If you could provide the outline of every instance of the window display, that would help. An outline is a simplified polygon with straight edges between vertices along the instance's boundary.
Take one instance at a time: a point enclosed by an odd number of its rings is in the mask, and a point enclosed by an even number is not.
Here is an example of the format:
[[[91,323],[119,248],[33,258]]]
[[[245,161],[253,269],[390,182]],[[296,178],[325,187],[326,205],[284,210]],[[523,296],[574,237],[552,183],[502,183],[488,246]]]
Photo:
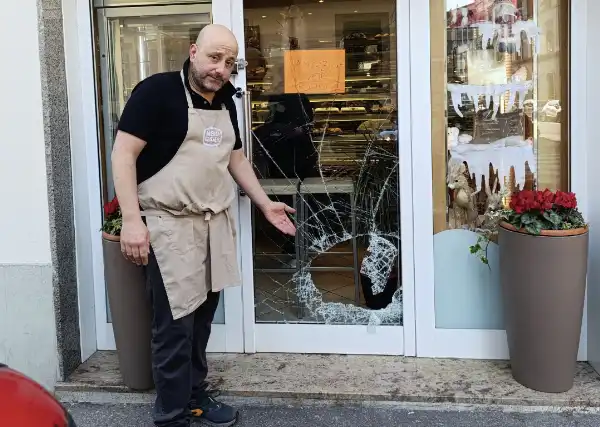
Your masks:
[[[299,235],[296,240],[283,241],[257,214],[254,218],[254,277],[256,321],[346,324],[401,324],[402,312],[400,277],[399,205],[396,89],[396,20],[394,0],[325,2],[279,1],[276,6],[264,7],[265,2],[246,0],[244,6],[248,89],[251,93],[252,123],[252,160],[257,173],[270,196],[296,205]]]
[[[508,203],[513,192],[520,189],[568,189],[568,48],[568,0],[477,0],[473,1],[431,0],[432,98],[433,109],[432,140],[434,203],[434,234],[436,323],[437,328],[466,329],[503,329],[497,268],[497,252],[494,211]],[[480,235],[491,238],[492,243],[485,247],[485,253],[469,254],[469,248],[480,249],[476,243]]]

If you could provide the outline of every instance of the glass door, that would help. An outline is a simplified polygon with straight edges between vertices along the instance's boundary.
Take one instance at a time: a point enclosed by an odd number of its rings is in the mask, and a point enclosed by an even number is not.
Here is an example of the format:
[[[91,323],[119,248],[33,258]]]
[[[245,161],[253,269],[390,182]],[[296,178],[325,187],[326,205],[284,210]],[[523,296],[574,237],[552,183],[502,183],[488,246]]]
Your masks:
[[[101,153],[104,198],[108,200],[114,196],[110,158],[119,119],[124,106],[137,83],[153,74],[170,71],[179,71],[189,55],[189,48],[202,28],[212,22],[212,4],[204,4],[143,7],[116,7],[96,9],[97,25],[99,38],[98,51],[101,90],[100,101],[102,110]],[[241,296],[239,289],[226,290],[221,299],[214,322],[214,329],[208,351],[228,351],[237,352],[243,350],[242,335]],[[114,349],[114,340],[106,290],[97,293],[97,306],[104,312],[98,318],[99,349]]]
[[[569,189],[569,75],[569,1],[518,0],[486,1],[429,0],[411,2],[411,21],[415,27],[415,43],[423,46],[422,53],[413,63],[413,89],[427,95],[414,99],[413,116],[422,120],[422,142],[414,145],[415,178],[415,211],[422,212],[414,221],[420,235],[415,237],[418,355],[426,357],[444,357],[506,359],[508,355],[501,296],[497,236],[494,232],[494,210],[509,202],[511,193],[520,189]],[[480,236],[490,237],[490,244],[480,243]]]
[[[269,197],[296,208],[294,219],[299,233],[295,238],[286,238],[269,225],[243,194],[240,198],[245,338],[247,352],[270,352],[404,354],[404,321],[412,322],[412,226],[411,211],[409,87],[407,83],[408,27],[394,0],[329,1],[279,0],[239,0],[232,3],[233,26],[247,64],[236,78],[236,85],[247,90],[244,104],[246,153]]]

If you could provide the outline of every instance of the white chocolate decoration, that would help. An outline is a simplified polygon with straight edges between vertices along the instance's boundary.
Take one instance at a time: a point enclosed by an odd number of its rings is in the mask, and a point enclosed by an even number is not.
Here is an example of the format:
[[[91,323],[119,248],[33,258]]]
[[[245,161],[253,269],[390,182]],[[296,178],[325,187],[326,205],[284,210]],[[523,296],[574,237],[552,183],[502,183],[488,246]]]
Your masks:
[[[524,21],[519,20],[512,24],[512,35],[509,35],[508,26],[504,24],[496,24],[493,22],[481,22],[473,24],[472,27],[478,28],[482,36],[482,48],[485,49],[490,41],[497,35],[499,36],[499,42],[514,45],[517,53],[520,54],[521,50],[521,33],[525,32],[526,36],[529,40],[534,42],[535,52],[538,53],[539,44],[538,41],[538,36],[542,33],[541,28],[536,25],[535,21],[531,20]]]
[[[534,86],[532,80],[522,81],[512,81],[506,84],[486,85],[474,85],[448,84],[448,90],[451,95],[452,104],[457,114],[461,117],[464,117],[459,107],[462,107],[462,96],[463,94],[473,100],[476,111],[478,108],[478,101],[480,96],[485,96],[487,109],[489,108],[491,99],[494,99],[494,110],[493,119],[497,115],[500,102],[500,96],[507,92],[511,93],[509,101],[514,106],[514,92],[519,92],[519,108],[523,107],[524,98],[528,91]]]
[[[519,35],[524,31],[528,39],[534,42],[535,53],[538,53],[539,45],[538,40],[538,36],[542,33],[541,28],[537,26],[533,20],[526,21],[518,21],[513,24],[512,27],[513,34]]]
[[[482,23],[477,23],[472,26],[479,28],[479,30],[482,35],[482,48],[485,49],[488,43],[493,39],[496,32],[496,25],[492,22],[480,22]]]

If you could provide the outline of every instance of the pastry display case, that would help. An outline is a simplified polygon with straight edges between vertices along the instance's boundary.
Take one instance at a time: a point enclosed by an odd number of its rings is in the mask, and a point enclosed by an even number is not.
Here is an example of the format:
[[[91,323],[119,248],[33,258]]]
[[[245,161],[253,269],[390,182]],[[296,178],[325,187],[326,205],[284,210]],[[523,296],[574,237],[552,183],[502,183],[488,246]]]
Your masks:
[[[319,168],[328,175],[351,175],[360,170],[368,149],[375,144],[384,146],[392,155],[396,156],[397,120],[397,100],[395,48],[395,34],[382,25],[369,30],[354,31],[351,24],[347,30],[340,29],[336,48],[343,48],[345,53],[345,93],[333,93],[285,94],[281,82],[283,56],[286,50],[293,48],[293,44],[275,49],[261,49],[259,42],[260,26],[246,27],[246,51],[260,52],[261,58],[249,61],[248,76],[248,89],[252,95],[252,130],[256,132],[276,122],[278,113],[289,111],[281,99],[287,96],[289,105],[291,98],[304,99],[304,106],[298,114],[297,120],[290,120],[303,128],[310,137],[315,150],[319,153]],[[263,155],[260,143],[254,145],[254,158],[259,159]],[[389,22],[389,16],[384,20]]]

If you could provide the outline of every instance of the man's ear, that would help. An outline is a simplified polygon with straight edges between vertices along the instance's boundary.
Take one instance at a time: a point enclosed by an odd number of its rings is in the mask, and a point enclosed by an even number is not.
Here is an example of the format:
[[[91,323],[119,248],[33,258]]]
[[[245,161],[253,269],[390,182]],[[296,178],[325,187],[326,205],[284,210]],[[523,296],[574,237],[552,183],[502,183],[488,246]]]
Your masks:
[[[198,48],[196,44],[192,44],[190,47],[190,59],[193,61],[198,53]]]

